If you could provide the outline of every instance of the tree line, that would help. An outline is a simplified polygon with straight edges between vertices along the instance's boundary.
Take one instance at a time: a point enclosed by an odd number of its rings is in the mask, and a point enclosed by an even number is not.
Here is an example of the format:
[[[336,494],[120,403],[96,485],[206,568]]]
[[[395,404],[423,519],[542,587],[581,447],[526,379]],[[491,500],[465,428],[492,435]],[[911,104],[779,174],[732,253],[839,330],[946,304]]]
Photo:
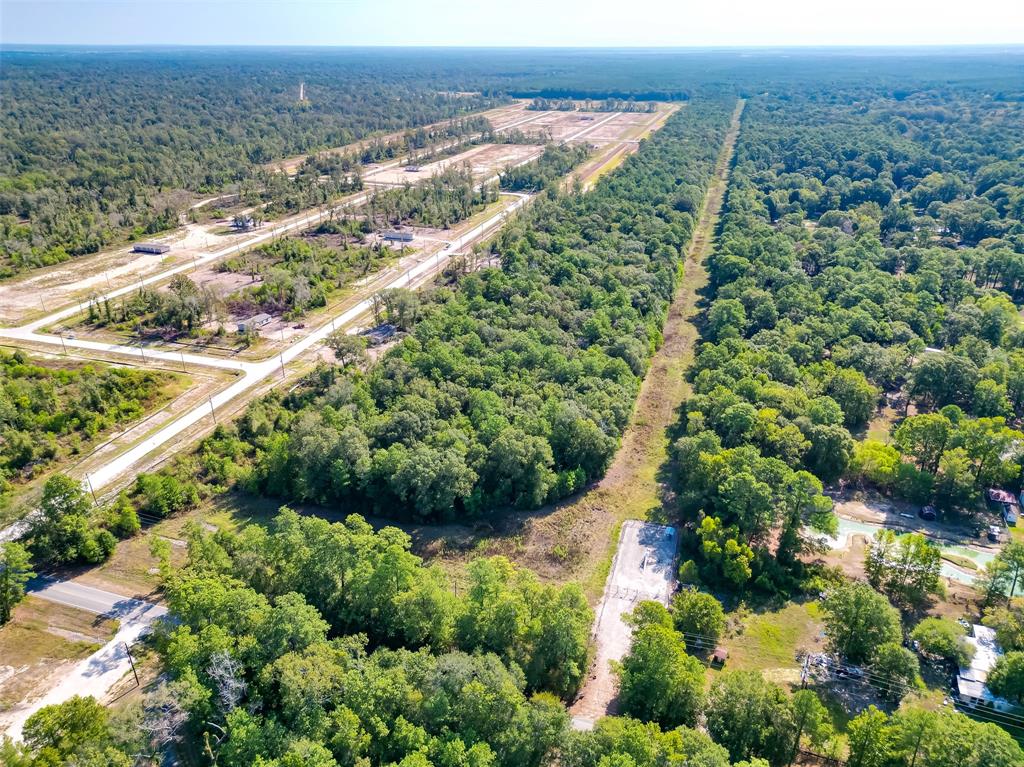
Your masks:
[[[951,203],[975,200],[991,189],[995,176],[1010,197],[1018,193],[1007,157],[1024,139],[1015,111],[989,106],[984,120],[974,113],[977,95],[920,96],[947,105],[955,120],[918,115],[911,126],[892,118],[893,101],[868,90],[860,94],[870,110],[806,95],[754,99],[746,112],[718,241],[708,261],[711,295],[701,328],[703,342],[689,374],[693,386],[671,455],[689,551],[694,553],[690,575],[770,592],[790,590],[806,575],[798,555],[809,542],[801,531],[806,524],[828,532],[831,502],[822,495],[822,483],[849,478],[924,504],[934,499],[944,509],[971,509],[979,502],[979,489],[992,484],[1016,487],[1020,473],[1017,378],[1023,329],[1010,283],[978,278],[972,251],[915,205],[931,206],[936,193]],[[905,417],[894,428],[891,444],[859,439],[885,399]],[[1004,236],[983,241],[983,252],[1024,254],[1011,207],[995,217]],[[939,172],[963,174],[965,181],[945,191],[927,192]],[[891,226],[895,208],[914,210],[912,226]],[[955,153],[936,134],[958,141],[972,132]]]
[[[545,196],[498,235],[491,249],[502,265],[463,276],[454,285],[432,289],[412,312],[404,301],[392,302],[411,332],[367,371],[320,367],[290,394],[275,393],[253,404],[240,420],[203,444],[183,472],[269,496],[327,504],[341,503],[386,514],[434,519],[484,515],[501,507],[531,508],[574,492],[604,472],[627,420],[649,358],[660,342],[660,327],[679,272],[679,258],[693,230],[693,201],[700,199],[729,115],[725,104],[714,103],[680,114],[590,194]]]
[[[290,211],[302,195],[304,207],[313,203],[308,173],[300,173],[297,182],[264,170],[262,165],[288,156],[348,144],[372,134],[436,122],[500,103],[501,99],[441,93],[429,76],[390,72],[377,63],[354,60],[299,61],[284,55],[270,65],[251,55],[169,53],[143,58],[120,54],[89,56],[23,56],[5,52],[0,90],[4,103],[18,106],[0,115],[0,274],[8,274],[89,253],[128,237],[143,237],[174,226],[195,193],[218,192],[230,185],[282,186],[267,195]],[[311,99],[299,104],[296,86],[304,79]],[[411,144],[430,138],[413,132]]]

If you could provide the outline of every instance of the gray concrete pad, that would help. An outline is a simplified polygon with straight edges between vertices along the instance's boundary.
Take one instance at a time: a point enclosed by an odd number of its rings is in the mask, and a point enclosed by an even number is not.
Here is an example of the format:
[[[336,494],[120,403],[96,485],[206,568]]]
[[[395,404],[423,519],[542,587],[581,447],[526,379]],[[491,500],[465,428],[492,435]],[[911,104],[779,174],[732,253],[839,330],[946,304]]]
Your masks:
[[[617,678],[612,672],[610,663],[624,657],[631,645],[631,629],[622,618],[641,601],[657,601],[668,606],[677,584],[677,557],[678,537],[674,527],[627,519],[622,526],[617,550],[596,615],[592,638],[595,651],[594,664],[579,697],[571,709],[573,727],[577,729],[591,729],[596,720],[612,712],[617,692]]]

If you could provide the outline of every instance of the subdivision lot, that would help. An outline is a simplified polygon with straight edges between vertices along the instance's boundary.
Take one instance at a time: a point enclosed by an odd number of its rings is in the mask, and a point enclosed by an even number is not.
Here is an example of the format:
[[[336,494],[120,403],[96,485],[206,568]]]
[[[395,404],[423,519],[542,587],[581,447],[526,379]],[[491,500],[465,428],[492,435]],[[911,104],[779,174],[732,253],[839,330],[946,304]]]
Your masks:
[[[171,250],[162,255],[132,253],[132,246],[126,246],[74,259],[64,263],[38,270],[0,284],[0,325],[14,325],[77,300],[87,300],[89,295],[102,293],[157,274],[172,267],[190,262],[193,256],[198,258],[209,250],[227,246],[243,241],[247,234],[217,235],[213,229],[223,229],[227,222],[217,221],[205,225],[190,224],[171,234],[150,238],[171,246]]]
[[[269,236],[307,215],[303,213],[266,224],[258,230],[228,234],[228,221],[220,219],[200,224],[188,224],[171,233],[146,238],[171,245],[171,251],[161,256],[133,253],[130,246],[115,248],[33,272],[0,285],[0,325],[17,325],[75,301],[88,302],[89,296],[125,287],[175,266],[185,267],[225,249]],[[516,129],[528,133],[541,133],[555,140],[585,140],[600,146],[633,141],[636,130],[652,118],[650,113],[550,112],[526,110],[524,100],[511,105],[482,113],[497,131]],[[480,145],[441,161],[422,166],[427,170],[418,173],[406,172],[397,160],[365,167],[363,177],[367,184],[403,184],[429,177],[443,168],[469,160],[478,179],[490,178],[507,166],[530,160],[542,152],[540,145]],[[358,193],[335,202],[343,207],[349,199],[359,205],[365,195]],[[304,157],[288,161],[301,162]],[[671,105],[659,105],[664,110]]]
[[[118,625],[115,620],[98,616],[90,612],[54,603],[30,596],[16,608],[10,622],[0,628],[0,732],[2,732],[8,713],[18,705],[29,703],[45,691],[57,672],[67,669],[94,652],[114,635]]]
[[[476,117],[485,117],[495,129],[502,129],[530,114],[524,109],[528,101],[518,100],[510,104],[476,113],[468,113],[460,117],[431,124],[423,127],[427,130],[440,127],[451,122]],[[385,143],[399,139],[407,132],[418,130],[418,128],[408,128],[369,138],[346,145],[323,150],[322,154],[354,154],[366,147],[378,142]],[[264,167],[270,170],[281,170],[290,174],[294,173],[309,155],[303,154],[268,163]]]
[[[152,376],[137,381],[147,380],[145,395],[135,392],[139,399],[121,401],[134,409],[121,411],[121,416],[112,416],[98,403],[86,409],[93,416],[104,418],[90,428],[47,423],[48,412],[34,411],[33,418],[40,419],[38,427],[27,431],[38,444],[33,457],[25,464],[9,464],[6,488],[0,494],[0,543],[10,537],[3,525],[21,518],[37,506],[46,480],[58,471],[84,480],[93,465],[103,462],[111,454],[125,447],[172,416],[177,403],[204,399],[227,381],[228,376],[210,371],[184,371],[178,366],[152,372]],[[32,392],[37,381],[63,406],[76,401],[91,383],[105,379],[93,378],[93,374],[105,375],[117,369],[128,371],[135,367],[113,359],[103,361],[53,352],[52,348],[33,349],[30,345],[20,347],[29,370],[41,372],[39,378],[19,376],[22,380],[11,379],[12,386],[24,383],[24,392]],[[11,459],[9,446],[0,440],[4,460]],[[0,350],[8,354],[15,349],[0,344]]]
[[[588,730],[599,717],[615,712],[617,683],[610,664],[621,659],[628,652],[633,632],[623,618],[640,602],[650,600],[668,605],[676,585],[676,561],[678,537],[674,527],[627,519],[621,526],[617,552],[597,611],[593,633],[594,659],[590,675],[585,682],[580,695],[571,710],[575,727]]]
[[[581,494],[535,512],[510,513],[486,528],[455,524],[420,528],[415,531],[417,553],[441,562],[457,572],[471,556],[501,554],[553,581],[579,579],[593,601],[600,595],[615,547],[614,531],[619,523],[630,518],[669,519],[675,505],[661,471],[667,460],[670,428],[678,418],[677,410],[689,391],[685,373],[700,337],[694,319],[698,312],[698,298],[708,278],[703,263],[710,251],[726,188],[733,146],[738,134],[743,102],[738,103],[686,257],[686,275],[673,299],[663,331],[665,341],[652,360],[623,440],[603,478]]]
[[[449,168],[469,167],[476,181],[483,181],[491,178],[508,166],[526,162],[540,155],[543,151],[543,146],[527,144],[481,144],[448,158],[418,166],[409,166],[390,168],[366,176],[365,183],[372,185],[396,185],[413,184],[431,178]],[[419,168],[411,171],[410,167]]]

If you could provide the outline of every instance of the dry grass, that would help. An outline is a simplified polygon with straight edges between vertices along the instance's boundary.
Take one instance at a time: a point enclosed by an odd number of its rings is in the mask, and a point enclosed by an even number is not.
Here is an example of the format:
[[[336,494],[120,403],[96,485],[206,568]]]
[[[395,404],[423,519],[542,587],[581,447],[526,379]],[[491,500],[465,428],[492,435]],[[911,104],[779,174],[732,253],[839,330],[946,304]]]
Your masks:
[[[55,666],[75,662],[90,655],[113,636],[117,628],[117,622],[91,613],[28,596],[16,609],[10,622],[0,628],[0,711],[8,710],[35,693],[41,682],[51,679]]]

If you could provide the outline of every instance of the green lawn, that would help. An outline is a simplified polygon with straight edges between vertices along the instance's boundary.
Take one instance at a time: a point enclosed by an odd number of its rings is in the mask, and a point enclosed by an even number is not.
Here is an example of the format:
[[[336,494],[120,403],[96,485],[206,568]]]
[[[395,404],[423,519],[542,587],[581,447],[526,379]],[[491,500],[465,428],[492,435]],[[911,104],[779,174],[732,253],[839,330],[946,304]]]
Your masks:
[[[733,669],[753,669],[761,671],[772,681],[794,684],[799,681],[800,662],[796,658],[797,650],[820,651],[822,626],[819,603],[813,601],[801,603],[790,602],[780,609],[758,612],[736,611],[730,614],[730,631],[722,643],[729,651],[729,659],[725,667]]]

